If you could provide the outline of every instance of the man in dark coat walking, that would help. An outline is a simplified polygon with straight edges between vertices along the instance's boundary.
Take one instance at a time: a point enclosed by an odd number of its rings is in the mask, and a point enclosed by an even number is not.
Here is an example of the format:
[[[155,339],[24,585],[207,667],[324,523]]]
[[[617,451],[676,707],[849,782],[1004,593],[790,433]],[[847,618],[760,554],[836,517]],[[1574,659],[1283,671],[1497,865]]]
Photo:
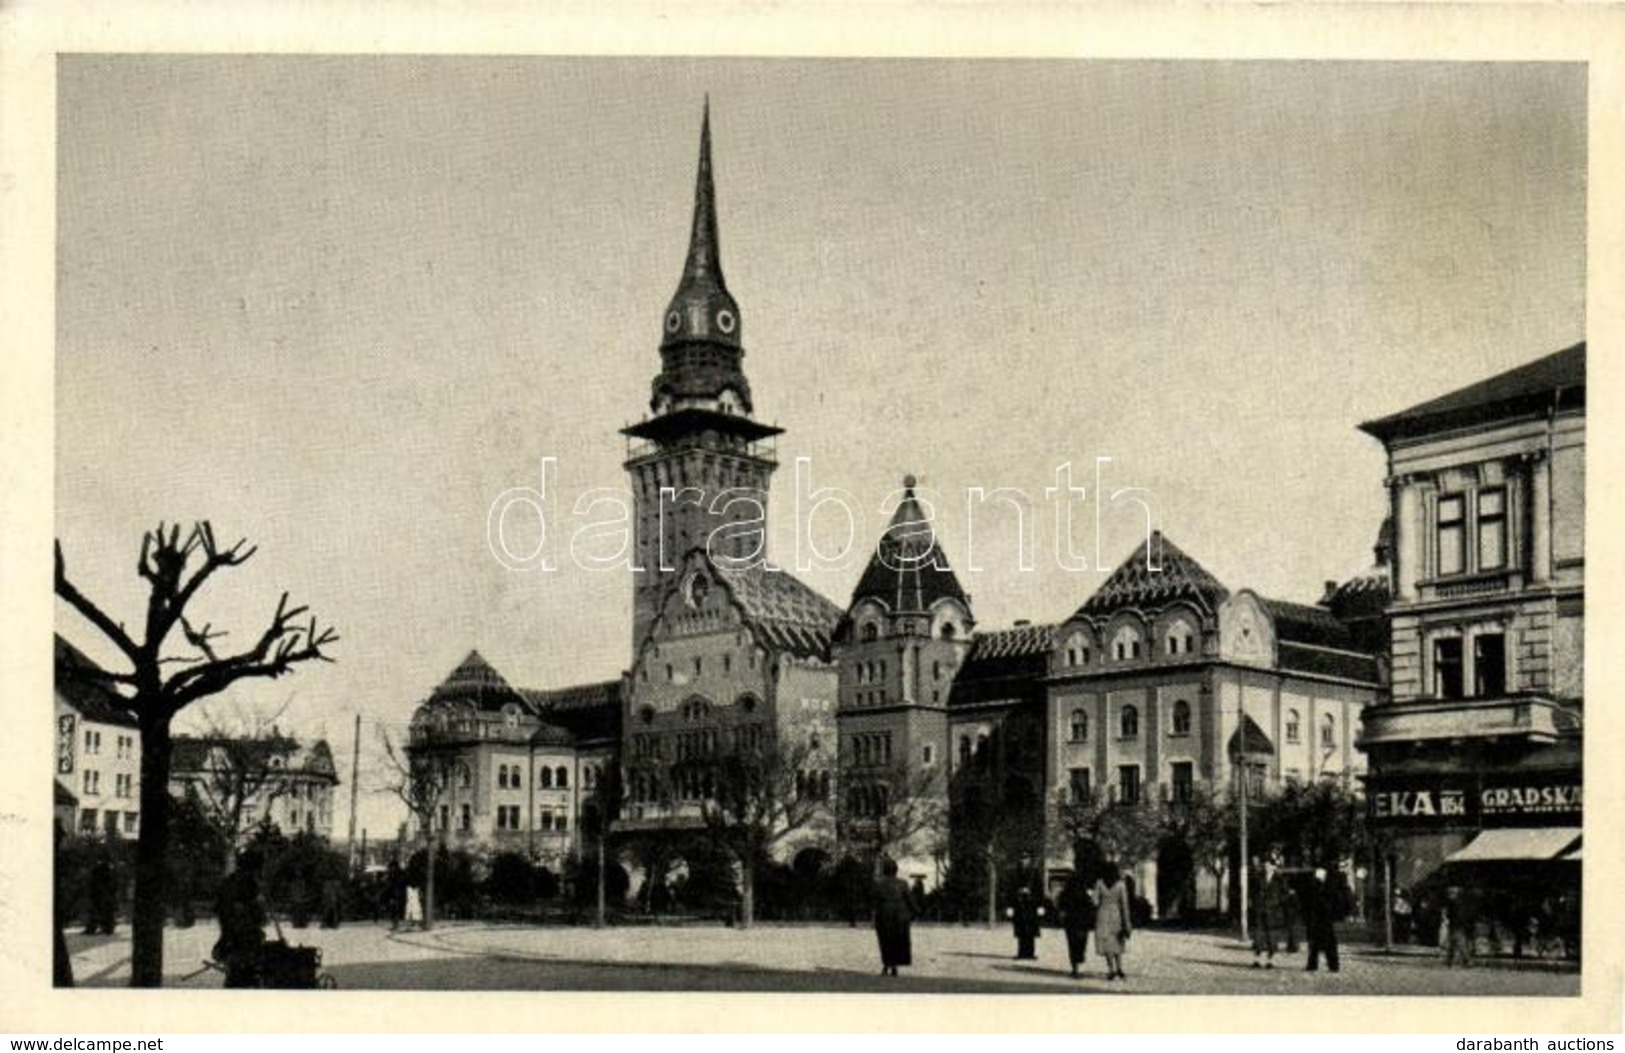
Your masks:
[[[213,949],[213,957],[226,967],[225,986],[229,988],[257,987],[260,977],[260,956],[264,941],[263,927],[267,918],[259,884],[263,860],[257,850],[247,849],[239,857],[237,868],[222,882],[215,905],[221,934]]]
[[[1015,903],[1007,912],[1013,924],[1013,931],[1018,944],[1016,960],[1036,960],[1035,940],[1040,936],[1040,919],[1044,912],[1034,897],[1030,888],[1023,886],[1019,890]]]
[[[882,877],[877,881],[875,889],[875,926],[882,963],[882,975],[898,976],[898,966],[911,966],[911,924],[916,908],[907,884],[898,877],[898,867],[895,861],[888,858],[882,862]]]
[[[1340,964],[1334,923],[1337,919],[1342,898],[1330,880],[1326,867],[1316,867],[1309,881],[1305,884],[1302,905],[1308,948],[1307,971],[1318,971],[1320,958],[1324,955],[1329,972],[1339,972]]]
[[[1075,871],[1062,889],[1057,903],[1061,924],[1066,937],[1072,977],[1078,977],[1080,967],[1086,956],[1088,935],[1096,926],[1096,907],[1092,895],[1092,882],[1079,871]]]

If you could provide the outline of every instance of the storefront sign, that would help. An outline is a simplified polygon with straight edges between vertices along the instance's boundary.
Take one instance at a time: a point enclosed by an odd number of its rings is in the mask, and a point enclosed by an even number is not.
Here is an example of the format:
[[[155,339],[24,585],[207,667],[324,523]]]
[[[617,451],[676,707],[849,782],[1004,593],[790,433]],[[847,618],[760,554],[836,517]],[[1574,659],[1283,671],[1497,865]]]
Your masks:
[[[75,759],[74,748],[75,742],[76,714],[66,713],[58,716],[58,746],[57,771],[61,774],[69,774],[74,771]]]
[[[1549,826],[1554,820],[1579,826],[1583,799],[1581,779],[1577,771],[1520,773],[1496,772],[1439,775],[1369,776],[1366,782],[1367,818],[1372,826],[1420,828]]]
[[[1546,776],[1519,780],[1508,776],[1487,777],[1479,796],[1479,812],[1487,823],[1493,820],[1529,816],[1580,815],[1582,811],[1582,788],[1578,779]]]

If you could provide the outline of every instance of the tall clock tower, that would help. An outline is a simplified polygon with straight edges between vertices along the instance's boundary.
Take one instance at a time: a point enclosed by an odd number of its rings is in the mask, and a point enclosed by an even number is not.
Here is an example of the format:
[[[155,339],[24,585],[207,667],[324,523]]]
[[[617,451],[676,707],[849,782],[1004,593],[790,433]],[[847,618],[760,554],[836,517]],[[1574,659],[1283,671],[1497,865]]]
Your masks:
[[[652,383],[649,418],[622,430],[630,442],[626,466],[633,490],[635,555],[632,645],[634,658],[686,553],[700,547],[720,562],[746,564],[766,560],[766,516],[768,487],[776,463],[768,441],[782,430],[754,421],[750,388],[743,370],[742,322],[739,307],[726,287],[720,260],[707,102],[702,124],[692,228],[684,272],[662,319],[661,368]]]

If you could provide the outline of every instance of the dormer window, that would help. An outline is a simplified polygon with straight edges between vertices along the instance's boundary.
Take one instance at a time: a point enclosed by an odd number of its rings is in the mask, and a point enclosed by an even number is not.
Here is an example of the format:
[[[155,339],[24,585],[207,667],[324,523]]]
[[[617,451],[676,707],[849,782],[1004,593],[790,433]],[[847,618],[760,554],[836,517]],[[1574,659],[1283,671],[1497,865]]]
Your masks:
[[[868,622],[863,625],[860,631],[860,639],[864,642],[873,642],[877,640],[879,633],[878,626],[873,622]]]
[[[1122,626],[1113,637],[1113,656],[1116,661],[1126,661],[1140,658],[1142,642],[1139,632],[1133,626]]]

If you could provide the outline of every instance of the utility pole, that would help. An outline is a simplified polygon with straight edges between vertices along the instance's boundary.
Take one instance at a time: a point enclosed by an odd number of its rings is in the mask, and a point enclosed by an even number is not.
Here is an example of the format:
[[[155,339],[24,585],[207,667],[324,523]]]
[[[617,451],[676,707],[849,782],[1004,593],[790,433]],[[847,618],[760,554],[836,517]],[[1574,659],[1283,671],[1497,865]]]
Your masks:
[[[1248,820],[1249,763],[1243,750],[1238,769],[1240,781],[1239,803],[1240,807],[1239,838],[1240,868],[1239,896],[1241,936],[1245,943],[1249,938],[1249,887],[1251,875],[1251,867],[1249,853]]]
[[[358,712],[355,717],[353,749],[352,756],[350,804],[347,851],[347,856],[351,870],[355,869],[357,864],[356,848],[357,811],[359,776],[359,744],[361,732],[361,717]]]

